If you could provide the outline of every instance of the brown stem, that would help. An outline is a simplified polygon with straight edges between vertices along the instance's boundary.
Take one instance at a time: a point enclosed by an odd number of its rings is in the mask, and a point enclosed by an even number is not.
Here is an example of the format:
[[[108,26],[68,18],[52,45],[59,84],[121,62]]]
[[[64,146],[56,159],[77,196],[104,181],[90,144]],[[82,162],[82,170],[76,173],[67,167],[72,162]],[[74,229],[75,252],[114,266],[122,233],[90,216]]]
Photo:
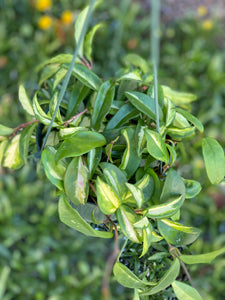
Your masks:
[[[88,111],[88,109],[85,109],[85,110],[76,115],[72,117],[70,118],[72,119],[70,119],[65,122],[64,123],[64,127],[67,127],[69,124],[70,123],[75,119],[82,115]]]
[[[114,143],[115,142],[112,142],[110,147],[109,151],[106,162],[108,163],[109,161],[112,150]]]
[[[34,123],[38,122],[40,121],[36,119],[36,120],[31,121],[26,123],[24,123],[16,127],[11,135],[8,135],[12,137],[13,137],[17,134],[20,129],[23,129],[30,125]]]
[[[110,282],[110,275],[112,271],[113,267],[119,253],[119,246],[118,231],[116,226],[113,222],[113,225],[115,229],[115,240],[114,249],[107,261],[105,270],[102,282],[102,286],[101,290],[102,298],[104,300],[110,300],[111,298],[109,282]],[[110,221],[112,222],[111,219]]]

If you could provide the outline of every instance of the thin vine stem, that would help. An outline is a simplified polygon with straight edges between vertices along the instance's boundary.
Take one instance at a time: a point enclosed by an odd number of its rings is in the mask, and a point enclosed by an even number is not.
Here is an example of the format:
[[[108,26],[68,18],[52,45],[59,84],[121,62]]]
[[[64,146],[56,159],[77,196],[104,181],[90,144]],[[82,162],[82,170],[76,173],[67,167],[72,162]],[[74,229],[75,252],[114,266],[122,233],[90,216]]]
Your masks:
[[[52,127],[57,113],[67,88],[72,72],[75,62],[79,52],[80,47],[83,41],[85,35],[87,31],[88,26],[90,19],[91,14],[93,10],[96,0],[91,0],[91,2],[88,10],[87,15],[85,19],[83,27],[81,31],[75,51],[67,73],[65,79],[64,79],[62,87],[60,91],[58,101],[52,118],[43,142],[41,150],[42,152],[45,146]]]

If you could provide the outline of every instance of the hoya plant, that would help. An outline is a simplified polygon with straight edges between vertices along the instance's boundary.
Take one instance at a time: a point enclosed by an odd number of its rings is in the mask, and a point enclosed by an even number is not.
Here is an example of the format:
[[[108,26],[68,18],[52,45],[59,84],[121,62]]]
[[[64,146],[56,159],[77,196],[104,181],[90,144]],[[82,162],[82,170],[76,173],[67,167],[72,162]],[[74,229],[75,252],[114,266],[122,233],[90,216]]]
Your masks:
[[[0,162],[3,167],[17,169],[32,161],[37,162],[37,173],[41,174],[43,170],[47,178],[56,188],[59,199],[58,210],[60,220],[70,227],[88,236],[115,240],[115,249],[107,264],[120,284],[128,288],[134,289],[134,299],[153,299],[177,297],[179,299],[203,299],[194,287],[186,264],[210,263],[216,256],[225,252],[225,247],[211,253],[192,255],[189,246],[199,238],[200,230],[182,222],[182,204],[197,196],[201,189],[200,183],[192,179],[183,178],[179,171],[181,160],[181,146],[186,140],[193,141],[198,136],[197,143],[202,143],[202,150],[207,174],[212,184],[216,184],[222,181],[225,175],[225,161],[223,149],[217,141],[209,137],[203,137],[203,124],[189,112],[190,103],[196,99],[194,95],[175,91],[166,86],[158,85],[158,107],[156,107],[151,64],[135,54],[128,54],[124,59],[124,68],[118,70],[115,77],[105,79],[92,71],[91,54],[91,45],[93,37],[100,25],[96,25],[87,34],[79,47],[79,54],[74,62],[71,54],[62,54],[54,57],[43,63],[39,68],[40,75],[39,88],[33,92],[32,101],[22,84],[19,88],[19,100],[30,121],[13,128],[0,125]],[[79,16],[75,25],[75,40],[79,43],[85,16],[88,12],[86,8]],[[107,292],[108,270],[103,280],[103,294]],[[72,76],[64,83],[70,70]]]

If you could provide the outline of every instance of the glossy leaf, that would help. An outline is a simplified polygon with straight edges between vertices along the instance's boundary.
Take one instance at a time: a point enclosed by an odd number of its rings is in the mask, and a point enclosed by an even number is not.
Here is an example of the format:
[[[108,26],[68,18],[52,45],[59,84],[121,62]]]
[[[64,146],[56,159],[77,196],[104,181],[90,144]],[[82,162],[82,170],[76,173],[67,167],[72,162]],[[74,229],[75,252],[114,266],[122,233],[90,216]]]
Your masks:
[[[11,135],[14,131],[14,129],[3,125],[1,123],[0,125],[0,136],[6,136]]]
[[[150,175],[154,182],[154,186],[154,187],[151,197],[151,201],[152,199],[153,203],[158,203],[159,201],[160,196],[162,192],[161,183],[161,182],[158,176],[154,171],[153,169],[149,168],[146,171],[146,173]],[[152,180],[150,181],[152,182]],[[153,183],[150,183],[152,184],[153,184]]]
[[[84,55],[90,62],[92,59],[92,44],[94,36],[97,30],[103,26],[103,24],[101,23],[99,23],[92,27],[92,28],[86,35],[84,39],[84,45],[83,47]]]
[[[106,183],[98,177],[97,178],[96,188],[97,192],[97,197],[98,205],[100,209],[104,214],[109,215],[113,214],[118,208],[121,204],[121,200],[119,197],[111,187]]]
[[[105,232],[93,229],[80,215],[76,210],[72,208],[66,199],[65,195],[61,194],[59,201],[58,209],[59,215],[60,220],[65,224],[70,227],[88,236],[106,238],[112,238],[113,235],[112,232]]]
[[[36,70],[37,72],[45,66],[49,64],[64,64],[68,63],[67,64],[71,63],[73,56],[74,55],[68,54],[59,54],[51,58],[46,60],[38,66]]]
[[[122,130],[122,132],[121,132],[126,141],[127,146],[126,149],[123,154],[121,162],[120,169],[124,170],[127,174],[128,178],[129,178],[134,174],[138,167],[141,161],[141,159],[138,155],[136,149],[136,147],[134,139],[134,133],[135,135],[134,129],[133,129],[129,127]]]
[[[78,131],[71,137],[64,140],[57,151],[56,156],[56,160],[59,160],[66,157],[72,157],[79,156],[90,151],[91,150],[98,147],[104,146],[106,143],[104,136],[96,132],[90,131]]]
[[[176,113],[176,108],[174,104],[170,99],[166,98],[167,107],[166,110],[166,119],[165,126],[168,127],[174,120]]]
[[[135,71],[123,74],[118,80],[118,81],[125,80],[130,80],[128,81],[132,80],[136,81],[140,81],[142,80],[140,75],[138,71],[136,69]]]
[[[112,164],[108,163],[101,163],[100,166],[102,168],[105,179],[107,182],[114,190],[120,198],[123,198],[124,196],[127,192],[127,188],[125,184],[127,181],[126,173],[118,168],[118,167]]]
[[[140,243],[141,241],[141,239],[138,232],[134,227],[134,225],[138,220],[138,218],[136,214],[131,208],[126,205],[122,205],[117,209],[116,214],[117,218],[122,232],[127,238],[136,243]]]
[[[133,91],[132,91],[124,93],[134,107],[138,110],[146,115],[150,118],[154,120],[156,120],[154,99],[147,95],[139,92]],[[163,116],[162,113],[160,106],[159,109],[159,116],[160,120],[161,120]]]
[[[148,227],[143,229],[143,249],[141,254],[139,258],[140,258],[145,255],[148,251],[151,245],[152,241],[152,226],[149,222],[149,226]]]
[[[150,200],[154,191],[154,186],[155,186],[153,177],[148,174],[146,174],[137,182],[136,182],[135,186],[137,186],[142,192],[144,199],[143,198],[144,203]]]
[[[131,119],[135,118],[136,117],[140,114],[131,104],[127,103],[121,107],[115,115],[111,118],[107,124],[106,128],[107,130],[121,127],[124,124]]]
[[[100,162],[102,155],[102,148],[95,148],[91,150],[88,153],[87,159],[89,172],[89,178],[93,178],[92,177],[96,169]]]
[[[91,123],[92,127],[96,130],[99,130],[106,115],[109,111],[114,97],[115,91],[115,85],[113,84],[108,80],[109,81],[106,81],[101,85],[99,89],[95,100],[94,107],[91,118]]]
[[[20,154],[22,159],[25,164],[27,163],[27,158],[29,149],[30,139],[32,134],[34,130],[37,125],[38,124],[33,124],[23,129],[19,143],[19,148]]]
[[[7,148],[9,142],[6,138],[6,140],[4,140],[1,142],[0,143],[0,167],[3,163],[3,160],[5,152],[5,151]]]
[[[169,269],[160,280],[157,284],[157,285],[152,288],[151,288],[148,290],[140,293],[141,296],[152,295],[156,294],[168,287],[168,286],[172,284],[179,274],[180,270],[180,264],[178,258],[176,258],[172,263]]]
[[[39,121],[45,125],[50,125],[51,121],[51,118],[44,112],[39,103],[37,99],[37,94],[35,94],[33,102],[33,108],[35,116]],[[53,127],[58,127],[59,125],[55,122],[53,122]]]
[[[79,131],[86,131],[86,128],[84,127],[68,127],[64,128],[61,128],[59,131],[59,138],[63,140],[69,138],[71,138],[73,135]]]
[[[113,270],[114,275],[117,281],[122,285],[128,288],[146,288],[146,286],[150,285],[154,285],[154,283],[152,282],[148,282],[140,280],[133,272],[120,262],[116,262],[114,265]]]
[[[198,98],[195,95],[188,93],[179,92],[172,89],[166,86],[162,86],[163,90],[165,96],[172,100],[175,105],[181,105],[190,103],[196,100]]]
[[[90,70],[85,66],[80,64],[75,64],[75,65],[73,69],[73,75],[82,83],[89,88],[94,90],[98,90],[100,86],[102,81],[101,80],[95,73]]]
[[[184,263],[189,264],[196,264],[201,263],[206,264],[210,263],[218,256],[225,253],[225,247],[222,248],[208,253],[196,255],[180,255],[179,257]]]
[[[55,92],[50,101],[49,106],[49,113],[48,113],[50,116],[52,118],[54,114],[57,104],[58,100],[58,92]],[[55,119],[57,123],[63,124],[63,121],[60,113],[60,109],[58,109],[56,115]]]
[[[204,130],[203,123],[202,125],[201,121],[191,114],[185,110],[181,109],[182,108],[177,108],[176,111],[183,115],[186,119],[190,122],[201,132],[205,131]]]
[[[70,201],[77,205],[81,204],[85,204],[87,201],[89,193],[89,173],[87,168],[82,161],[82,157],[74,157],[68,166],[64,177],[64,184],[65,192],[68,197]]]
[[[187,138],[191,136],[195,133],[195,127],[181,128],[169,127],[167,130],[167,134],[172,138],[175,140],[179,141],[183,139]]]
[[[49,65],[46,65],[42,71],[38,85],[41,86],[46,80],[50,78],[60,69],[60,65],[58,64],[53,64]]]
[[[62,67],[64,68],[60,68],[56,74],[55,74],[53,86],[53,90],[55,90],[66,75],[67,71],[68,72],[66,68]]]
[[[225,176],[225,162],[224,151],[220,144],[214,139],[210,137],[209,137],[202,139],[202,149],[206,170],[209,179],[212,184],[217,184],[221,181],[222,181]]]
[[[202,298],[196,289],[191,286],[186,284],[182,282],[176,281],[175,280],[172,284],[173,289],[178,300],[203,300]]]
[[[136,127],[135,134],[135,140],[137,151],[138,156],[140,156],[145,148],[146,146],[146,140],[144,128],[145,129],[146,127],[147,126],[142,123],[140,122],[139,121]]]
[[[192,180],[190,180],[182,178],[185,185],[185,198],[188,199],[195,197],[197,195],[198,195],[202,188],[201,189],[201,185],[198,181]]]
[[[18,169],[23,166],[23,160],[20,154],[19,148],[19,144],[21,136],[21,134],[17,134],[17,135],[13,137],[5,151],[4,158],[3,166],[9,168],[14,169]]]
[[[158,132],[152,130],[146,129],[145,130],[145,134],[147,141],[147,147],[149,154],[155,158],[156,159],[165,162],[167,165],[169,162],[169,154],[167,150],[166,146],[161,136]]]
[[[86,17],[87,17],[89,6],[86,7],[80,12],[77,18],[75,23],[74,38],[75,38],[76,46],[77,46],[79,40],[81,35],[82,30],[84,26]],[[84,41],[82,41],[82,43],[80,45],[78,55],[81,57],[83,57],[83,48]]]
[[[31,102],[29,98],[23,85],[20,85],[19,88],[19,100],[23,108],[29,115],[34,116],[34,112],[32,107]]]
[[[55,158],[55,154],[56,152],[54,148],[50,147],[48,147],[42,151],[41,160],[43,164],[45,172],[46,175],[50,182],[55,185],[58,189],[63,190],[64,188],[63,184],[63,180],[66,169],[60,162],[57,163]]]
[[[173,245],[181,246],[190,244],[194,242],[198,237],[201,231],[197,228],[184,226],[181,224],[167,219],[157,220],[158,228],[160,232],[160,233],[167,241]]]
[[[163,90],[161,86],[161,85],[158,84],[158,102],[160,107],[163,108],[164,104],[164,95]],[[150,86],[147,91],[147,95],[151,97],[152,99],[156,98],[154,96],[154,86],[153,84],[151,85]]]
[[[173,215],[179,210],[183,203],[184,199],[183,195],[179,195],[181,196],[173,196],[169,199],[167,200],[169,201],[160,205],[151,206],[146,212],[147,214],[145,215],[151,218],[164,218],[169,217]]]
[[[169,152],[170,158],[169,165],[172,166],[175,162],[177,157],[177,153],[176,152],[175,147],[168,144],[166,144],[166,146]]]
[[[130,54],[129,54],[125,56],[123,60],[124,60],[125,64],[130,65],[132,65],[139,68],[145,73],[148,71],[148,67],[146,62],[143,58],[136,54],[132,54],[134,53]]]
[[[128,183],[126,183],[127,188],[128,188],[136,202],[137,206],[137,208],[141,208],[143,206],[144,200],[144,196],[141,190],[142,189],[140,189],[136,186],[132,184]]]
[[[172,125],[173,127],[182,129],[191,127],[187,119],[181,114],[176,111],[175,118]]]

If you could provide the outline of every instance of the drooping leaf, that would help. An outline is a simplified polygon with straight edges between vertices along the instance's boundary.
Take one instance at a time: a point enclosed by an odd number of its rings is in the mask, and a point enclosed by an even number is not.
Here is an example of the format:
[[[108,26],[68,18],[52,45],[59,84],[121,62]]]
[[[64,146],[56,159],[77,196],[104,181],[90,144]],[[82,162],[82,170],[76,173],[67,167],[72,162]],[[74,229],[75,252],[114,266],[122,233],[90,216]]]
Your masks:
[[[198,195],[202,188],[201,189],[201,185],[198,181],[186,179],[182,178],[185,185],[185,198],[188,199],[195,197],[197,195]]]
[[[176,152],[175,147],[168,144],[166,144],[167,150],[168,148],[170,158],[169,165],[172,166],[175,162],[177,157],[177,153]]]
[[[164,95],[163,90],[161,86],[161,85],[158,84],[158,102],[160,107],[163,108],[164,104]],[[151,97],[152,99],[156,98],[154,96],[154,86],[153,84],[151,85],[150,86],[147,91],[147,95]]]
[[[97,30],[103,26],[103,23],[99,23],[92,27],[92,28],[86,35],[84,39],[84,43],[83,48],[84,55],[90,62],[92,59],[92,44],[94,36]]]
[[[190,122],[201,132],[205,131],[204,130],[203,123],[202,125],[201,121],[194,116],[188,112],[180,108],[176,108],[176,111],[183,115],[186,119]]]
[[[182,282],[177,281],[175,280],[172,284],[173,289],[178,299],[179,300],[203,300],[202,298],[196,289],[191,286],[186,284]]]
[[[136,214],[131,208],[126,205],[122,204],[116,211],[116,215],[122,232],[127,238],[136,243],[140,243],[141,242],[141,238],[138,232],[135,228],[134,225],[138,220],[138,218]]]
[[[107,182],[114,190],[119,196],[121,198],[123,198],[127,191],[127,188],[125,184],[127,181],[126,173],[118,168],[118,167],[110,163],[106,163],[104,162],[100,164],[101,169],[102,168],[104,176]]]
[[[65,192],[68,197],[70,201],[77,205],[81,204],[85,204],[87,202],[89,191],[89,183],[88,176],[89,178],[89,173],[87,168],[82,161],[82,159],[80,156],[72,159],[66,170],[66,172],[64,178],[64,184]]]
[[[202,149],[206,170],[209,179],[212,184],[217,184],[221,181],[222,181],[225,176],[225,162],[224,151],[220,144],[214,139],[210,137],[209,137],[202,139]]]
[[[198,228],[192,227],[183,226],[182,224],[166,219],[162,219],[157,221],[158,228],[160,233],[167,241],[173,245],[181,246],[190,244],[194,242],[198,237],[201,231]]]
[[[165,96],[172,100],[175,105],[181,105],[190,103],[196,100],[198,98],[195,95],[188,93],[179,92],[172,89],[166,86],[162,86],[163,90]]]
[[[194,136],[195,131],[195,127],[180,128],[170,127],[167,130],[167,134],[172,138],[175,140],[179,141],[183,139],[191,137],[193,134]]]
[[[165,162],[167,165],[169,162],[169,154],[167,150],[166,146],[161,136],[158,132],[152,130],[146,129],[145,130],[145,134],[147,141],[147,147],[149,154],[155,158],[156,159]]]
[[[136,117],[140,114],[131,104],[127,103],[121,107],[115,115],[111,118],[107,124],[106,129],[107,130],[121,127],[124,124],[130,120]]]
[[[140,280],[133,272],[120,262],[116,262],[114,265],[113,270],[114,275],[117,281],[122,285],[128,288],[142,288],[142,289],[149,285],[156,285],[152,282],[149,282]]]
[[[110,186],[98,177],[97,178],[96,188],[97,192],[97,197],[98,205],[100,209],[104,214],[109,215],[113,214],[118,208],[121,204],[122,201],[121,200],[119,197]]]
[[[97,167],[98,166],[102,156],[102,148],[98,147],[100,148],[95,148],[90,150],[88,153],[87,159],[89,172],[89,178],[91,179]]]
[[[128,178],[129,178],[134,174],[138,167],[141,161],[141,159],[138,155],[136,149],[135,141],[134,140],[134,136],[135,132],[134,129],[133,129],[129,127],[122,130],[122,132],[121,132],[124,137],[126,141],[127,146],[126,149],[123,154],[121,162],[120,169],[124,170],[127,174]]]
[[[140,293],[141,296],[152,295],[153,295],[163,290],[173,283],[179,274],[180,270],[180,263],[177,257],[172,263],[169,269],[160,280],[157,284],[156,286],[145,291]]]
[[[76,44],[77,47],[77,45],[81,35],[82,29],[84,26],[86,17],[87,17],[89,6],[87,6],[80,12],[76,20],[75,25],[74,36]],[[78,54],[81,57],[83,57],[83,47],[84,49],[83,45],[84,41],[83,41],[80,46]]]
[[[44,112],[39,103],[37,98],[37,94],[35,94],[33,102],[33,108],[35,116],[40,122],[46,125],[50,125],[51,121],[51,118]],[[55,122],[53,122],[53,127],[58,127],[59,125]]]
[[[22,131],[21,136],[19,143],[19,148],[20,154],[22,159],[25,164],[27,163],[27,158],[29,149],[30,139],[32,134],[34,130],[37,125],[38,124],[33,124],[27,127]]]
[[[45,172],[46,175],[50,182],[55,185],[58,189],[63,190],[64,188],[63,184],[63,180],[66,169],[59,161],[57,164],[55,157],[56,150],[52,147],[48,147],[42,151],[41,160],[43,164]]]
[[[59,160],[66,157],[72,157],[79,156],[90,151],[92,149],[103,146],[107,143],[103,135],[99,133],[91,131],[77,131],[73,136],[64,140],[57,151],[56,156],[56,160]]]
[[[132,80],[137,81],[141,81],[142,79],[138,71],[139,70],[136,70],[128,73],[126,73],[119,77],[118,81],[124,80],[128,80],[130,81]]]
[[[225,247],[222,248],[208,253],[196,255],[180,255],[179,257],[184,263],[189,264],[196,264],[201,263],[206,264],[210,263],[218,256],[225,253]]]
[[[13,137],[6,149],[5,151],[3,165],[5,167],[13,169],[18,169],[24,165],[23,160],[20,154],[19,148],[19,144],[21,136],[21,134],[17,134],[17,135]]]
[[[174,104],[170,99],[166,98],[166,100],[165,98],[167,106],[166,109],[166,119],[165,126],[168,127],[174,120],[176,113],[176,109]]]
[[[59,201],[58,209],[59,215],[60,220],[68,226],[88,236],[104,238],[110,238],[114,235],[113,234],[112,232],[105,232],[97,230],[96,230],[87,223],[80,215],[76,210],[72,208],[66,199],[65,195],[61,194]]]
[[[51,98],[49,105],[49,113],[48,113],[50,116],[52,118],[54,114],[57,104],[58,100],[58,92],[55,92]],[[63,121],[60,113],[60,109],[58,109],[56,115],[55,119],[57,123],[63,124]]]
[[[98,90],[102,82],[100,78],[93,72],[86,67],[86,66],[79,64],[75,64],[74,68],[73,69],[73,75],[82,83],[86,86],[93,90]]]
[[[156,120],[155,108],[154,99],[147,95],[139,92],[133,91],[129,92],[124,93],[134,107],[138,110],[146,115],[150,118],[154,120]],[[160,106],[159,108],[159,119],[161,120],[163,116],[162,113]]]
[[[45,81],[53,76],[60,68],[60,64],[55,63],[55,64],[46,65],[42,71],[41,74],[39,82],[39,86],[41,86]]]
[[[115,85],[113,84],[108,80],[109,81],[106,81],[101,85],[99,89],[95,100],[94,107],[91,119],[91,123],[92,127],[96,130],[99,130],[101,126],[102,122],[106,115],[109,111],[114,97],[115,91]]]
[[[67,71],[68,72],[66,68],[62,67],[64,68],[60,68],[56,74],[55,74],[53,86],[53,90],[55,90],[66,75]]]
[[[23,108],[29,115],[34,116],[34,112],[32,107],[31,102],[29,98],[23,85],[20,85],[19,88],[19,100]]]
[[[176,196],[171,196],[171,198],[166,202],[160,205],[151,206],[151,207],[146,210],[146,216],[150,217],[151,218],[164,218],[169,217],[173,215],[179,210],[183,203],[184,199],[183,195],[180,195]]]
[[[14,129],[3,125],[1,123],[0,125],[0,136],[7,136],[13,133],[14,131]]]

